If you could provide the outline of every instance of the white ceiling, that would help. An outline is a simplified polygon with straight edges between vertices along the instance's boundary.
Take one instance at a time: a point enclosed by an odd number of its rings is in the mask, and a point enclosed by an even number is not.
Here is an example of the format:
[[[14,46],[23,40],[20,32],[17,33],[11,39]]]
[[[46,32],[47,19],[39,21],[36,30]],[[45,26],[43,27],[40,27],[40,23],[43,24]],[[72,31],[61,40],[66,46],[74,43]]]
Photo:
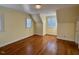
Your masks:
[[[72,4],[41,4],[42,8],[41,6],[41,9],[36,9],[34,4],[0,4],[0,6],[1,6],[14,9],[20,11],[32,14],[37,14],[44,13],[42,14],[46,13],[47,14],[55,12],[56,10],[61,8],[74,6],[76,5]]]

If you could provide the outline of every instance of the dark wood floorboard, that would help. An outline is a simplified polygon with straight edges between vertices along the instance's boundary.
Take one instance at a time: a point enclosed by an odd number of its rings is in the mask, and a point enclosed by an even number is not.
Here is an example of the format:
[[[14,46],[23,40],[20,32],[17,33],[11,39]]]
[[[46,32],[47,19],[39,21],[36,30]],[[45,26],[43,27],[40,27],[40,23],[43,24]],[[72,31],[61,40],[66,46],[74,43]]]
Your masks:
[[[44,36],[34,35],[28,38],[26,38],[17,42],[10,44],[6,46],[0,48],[0,55],[79,55],[79,50],[76,44],[72,42],[59,39],[58,39],[54,36],[48,35]]]

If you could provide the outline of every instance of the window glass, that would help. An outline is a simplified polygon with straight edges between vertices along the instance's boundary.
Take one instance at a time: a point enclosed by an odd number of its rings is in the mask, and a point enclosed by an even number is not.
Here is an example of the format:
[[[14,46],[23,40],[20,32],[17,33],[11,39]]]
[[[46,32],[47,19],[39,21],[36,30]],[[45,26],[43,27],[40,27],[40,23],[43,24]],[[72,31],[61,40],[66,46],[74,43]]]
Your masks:
[[[57,21],[55,16],[49,16],[48,19],[48,27],[55,28],[57,25]]]
[[[4,22],[3,15],[0,15],[0,32],[3,32],[4,28]]]
[[[25,24],[26,28],[31,28],[32,26],[32,20],[29,18],[27,18],[25,22],[27,23],[25,23],[26,25]]]

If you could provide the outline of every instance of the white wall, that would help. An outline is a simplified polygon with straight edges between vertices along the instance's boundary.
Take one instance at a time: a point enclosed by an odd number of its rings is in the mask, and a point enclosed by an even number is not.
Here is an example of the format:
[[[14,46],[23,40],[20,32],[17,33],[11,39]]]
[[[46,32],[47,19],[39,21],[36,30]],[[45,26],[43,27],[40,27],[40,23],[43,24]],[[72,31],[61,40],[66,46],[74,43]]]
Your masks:
[[[67,23],[69,22],[65,23],[67,22],[62,22],[58,23],[58,36],[56,36],[60,39],[72,41],[74,41],[74,27],[75,29],[74,23],[69,23],[71,22]]]
[[[46,33],[46,16],[41,14],[40,13],[40,18],[41,18],[43,25],[42,23],[43,29],[43,35],[47,34]]]
[[[58,36],[56,36],[60,39],[71,41],[75,41],[75,23],[77,15],[77,12],[76,9],[77,11],[76,7],[71,7],[67,8],[64,8],[57,10],[57,14],[58,26],[57,33],[58,31]]]
[[[3,14],[4,18],[4,31],[2,32],[0,32],[0,47],[14,42],[22,39],[30,36],[34,34],[34,27],[32,22],[32,28],[25,28],[25,20],[28,16],[29,18],[29,15],[25,13],[24,13],[14,10],[8,8],[0,7],[0,14]]]
[[[34,25],[34,34],[41,35],[43,35],[43,25],[42,20],[39,14],[33,14],[32,17],[35,22]]]

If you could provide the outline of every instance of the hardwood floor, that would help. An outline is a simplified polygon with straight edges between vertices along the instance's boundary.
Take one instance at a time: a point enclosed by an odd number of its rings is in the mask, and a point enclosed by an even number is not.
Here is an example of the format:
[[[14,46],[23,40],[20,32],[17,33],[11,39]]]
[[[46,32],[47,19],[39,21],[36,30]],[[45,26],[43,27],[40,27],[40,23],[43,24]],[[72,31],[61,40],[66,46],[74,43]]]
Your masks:
[[[1,48],[0,49],[0,55],[79,55],[79,50],[76,44],[72,42],[62,40],[58,39],[56,39],[56,37],[50,35],[42,36],[34,35],[28,38],[26,38],[17,42],[10,44]]]

